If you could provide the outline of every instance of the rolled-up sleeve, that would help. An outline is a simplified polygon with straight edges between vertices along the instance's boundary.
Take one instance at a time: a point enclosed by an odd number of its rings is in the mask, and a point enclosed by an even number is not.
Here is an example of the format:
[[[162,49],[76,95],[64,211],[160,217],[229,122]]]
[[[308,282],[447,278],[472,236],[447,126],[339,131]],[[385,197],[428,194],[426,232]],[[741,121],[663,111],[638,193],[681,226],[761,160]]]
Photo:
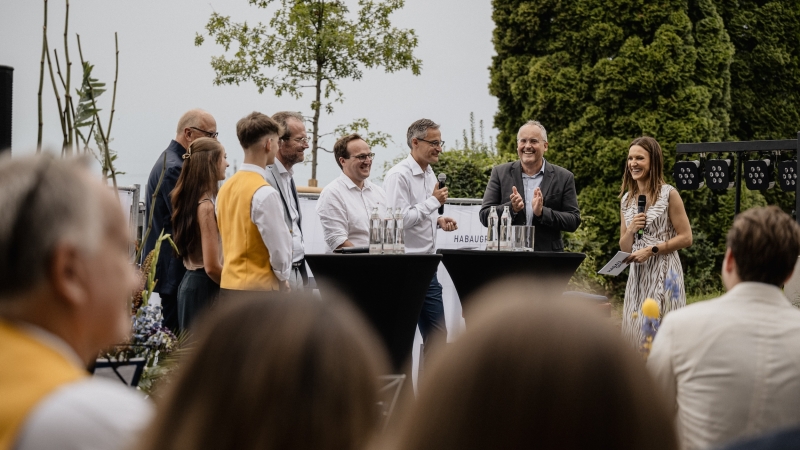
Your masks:
[[[386,194],[388,204],[395,208],[400,208],[404,217],[404,227],[412,227],[424,220],[437,211],[441,205],[436,197],[430,195],[423,203],[411,204],[411,189],[410,182],[405,174],[399,172],[395,172],[387,176],[384,182],[384,187]]]
[[[284,220],[284,210],[278,193],[273,187],[265,186],[258,189],[254,195],[251,206],[251,218],[258,229],[264,243],[269,251],[271,267],[277,278],[282,281],[287,280],[290,276],[292,260],[292,236]]]
[[[316,209],[323,229],[324,240],[332,251],[344,243],[348,238],[348,223],[346,206],[343,200],[336,192],[326,188],[322,193],[317,203]]]

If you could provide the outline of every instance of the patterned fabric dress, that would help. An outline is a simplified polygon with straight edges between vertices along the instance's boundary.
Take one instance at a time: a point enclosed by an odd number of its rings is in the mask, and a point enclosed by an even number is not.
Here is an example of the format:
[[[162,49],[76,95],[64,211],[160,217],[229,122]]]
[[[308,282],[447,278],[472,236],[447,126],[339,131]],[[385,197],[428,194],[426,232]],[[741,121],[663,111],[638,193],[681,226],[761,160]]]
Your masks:
[[[639,348],[643,339],[641,306],[645,299],[652,298],[659,304],[661,319],[668,312],[685,306],[686,300],[682,269],[677,250],[667,254],[659,254],[651,257],[642,264],[631,264],[625,293],[622,323],[622,334],[634,347]],[[636,251],[645,247],[651,247],[660,242],[665,242],[677,235],[668,215],[669,196],[674,187],[664,183],[656,201],[646,210],[646,223],[642,240],[634,241],[632,250]],[[638,212],[638,206],[636,200],[626,207],[627,193],[622,197],[621,206],[627,227]],[[677,287],[677,296],[666,291],[665,282],[671,272]]]

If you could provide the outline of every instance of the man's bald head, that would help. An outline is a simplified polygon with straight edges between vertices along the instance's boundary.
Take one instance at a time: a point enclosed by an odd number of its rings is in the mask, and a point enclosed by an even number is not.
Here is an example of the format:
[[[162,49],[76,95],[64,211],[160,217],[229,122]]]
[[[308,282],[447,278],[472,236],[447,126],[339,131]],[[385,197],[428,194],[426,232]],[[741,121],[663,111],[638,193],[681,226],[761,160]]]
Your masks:
[[[202,137],[216,137],[217,128],[215,119],[211,114],[204,110],[200,109],[192,109],[183,114],[179,120],[177,127],[175,140],[186,148],[196,139]]]

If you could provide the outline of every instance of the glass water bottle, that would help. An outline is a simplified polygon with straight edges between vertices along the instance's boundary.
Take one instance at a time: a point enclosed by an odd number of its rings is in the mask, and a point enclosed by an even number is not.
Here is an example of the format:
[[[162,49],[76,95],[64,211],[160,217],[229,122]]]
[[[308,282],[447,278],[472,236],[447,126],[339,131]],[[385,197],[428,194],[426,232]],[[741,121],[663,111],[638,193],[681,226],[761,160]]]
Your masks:
[[[382,254],[382,234],[383,224],[380,216],[378,212],[378,208],[374,206],[370,219],[370,237],[369,254]]]
[[[498,238],[497,234],[498,226],[498,217],[496,209],[496,206],[491,206],[487,224],[488,226],[486,244],[486,250],[498,250]]]

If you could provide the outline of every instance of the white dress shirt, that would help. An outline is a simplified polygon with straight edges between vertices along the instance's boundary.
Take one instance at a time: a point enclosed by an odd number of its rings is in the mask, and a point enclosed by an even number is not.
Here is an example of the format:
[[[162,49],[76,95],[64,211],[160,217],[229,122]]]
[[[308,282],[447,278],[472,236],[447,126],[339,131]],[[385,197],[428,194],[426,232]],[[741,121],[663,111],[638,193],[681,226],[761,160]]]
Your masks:
[[[439,214],[438,209],[441,205],[436,197],[432,195],[434,188],[438,186],[438,181],[430,165],[423,171],[421,167],[410,154],[408,157],[390,169],[385,178],[384,184],[388,203],[392,208],[400,208],[403,215],[406,253],[424,253],[431,254],[435,252],[435,236]]]
[[[542,166],[539,172],[531,176],[523,172],[521,173],[524,189],[524,194],[526,217],[526,223],[528,226],[532,225],[532,221],[534,216],[532,206],[532,200],[534,196],[534,192],[536,188],[540,187],[543,179],[546,162],[543,157]]]
[[[292,225],[291,229],[298,231],[292,233],[292,248],[293,254],[292,261],[297,262],[304,258],[304,248],[302,232],[298,223],[299,217],[298,206],[295,201],[291,186],[291,182],[293,175],[293,169],[286,169],[282,163],[276,157],[274,164],[278,169],[281,179],[283,192],[286,192],[286,200],[290,214]]]
[[[155,413],[154,405],[139,392],[121,383],[99,378],[89,377],[63,385],[49,394],[37,404],[24,421],[13,449],[18,450],[43,450],[48,449],[81,450],[125,450],[135,444]],[[75,365],[83,368],[84,364],[70,346],[59,337],[41,328],[23,323],[22,329],[32,337],[61,354]]]
[[[662,389],[671,405],[676,408],[677,425],[682,449],[698,449],[717,448],[733,441],[800,424],[800,312],[787,299],[779,288],[764,283],[742,282],[719,298],[693,304],[667,314],[655,338],[647,364],[656,382]]]
[[[280,195],[272,186],[263,186],[254,193],[251,204],[251,219],[258,229],[264,243],[269,251],[270,257],[270,265],[277,278],[282,281],[289,279],[292,260],[292,238],[284,220],[284,211]],[[259,174],[266,179],[266,169],[252,164],[243,164],[238,170],[254,172]]]
[[[364,181],[363,189],[358,187],[348,176],[343,173],[324,188],[317,202],[316,210],[320,218],[325,240],[330,249],[334,250],[348,240],[355,246],[360,247],[369,246],[370,216],[374,207],[378,207],[379,211],[383,216],[386,205],[386,195],[381,187],[372,183],[368,179]]]

